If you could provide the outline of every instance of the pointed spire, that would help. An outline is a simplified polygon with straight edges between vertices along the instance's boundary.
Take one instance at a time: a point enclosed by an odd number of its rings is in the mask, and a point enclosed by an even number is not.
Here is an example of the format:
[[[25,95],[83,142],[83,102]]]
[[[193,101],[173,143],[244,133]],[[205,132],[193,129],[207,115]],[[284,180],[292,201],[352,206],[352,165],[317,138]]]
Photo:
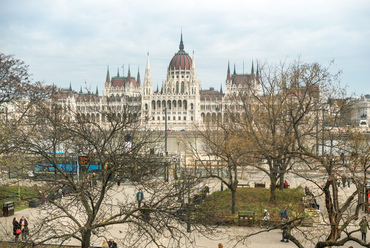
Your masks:
[[[130,83],[131,83],[131,76],[130,69],[130,65],[128,65],[128,71],[127,82]]]
[[[255,76],[254,73],[254,68],[253,59],[252,62],[251,75],[251,76],[253,80]]]
[[[107,65],[107,72],[106,79],[106,83],[110,82],[110,76],[109,69],[109,65]]]
[[[227,75],[227,79],[228,81],[231,80],[230,73],[230,65],[228,60],[228,64]]]
[[[137,80],[137,85],[140,86],[141,85],[141,81],[140,76],[139,68],[138,66]]]
[[[157,94],[159,92],[159,88],[157,83],[157,87],[156,92]]]
[[[256,76],[256,80],[259,80],[259,70],[258,61],[257,63]]]
[[[234,70],[233,75],[236,75],[236,71],[235,62],[234,63]]]
[[[192,63],[192,69],[196,70],[195,69],[195,57],[194,52],[193,50]]]
[[[222,84],[221,83],[220,92],[222,95],[223,93]]]
[[[151,73],[149,58],[149,51],[147,54],[147,60],[145,72],[144,81],[144,87],[148,87],[149,88],[151,93],[149,94],[152,94],[153,88]]]
[[[69,91],[72,91],[72,88],[71,83],[70,81]]]
[[[99,95],[98,86],[96,88],[96,95]]]
[[[119,70],[119,66],[117,69],[117,77],[120,77]]]
[[[179,48],[180,50],[184,50],[184,47],[182,35],[182,30],[181,32],[181,36]]]
[[[82,94],[82,85],[80,88],[80,92],[78,93]]]

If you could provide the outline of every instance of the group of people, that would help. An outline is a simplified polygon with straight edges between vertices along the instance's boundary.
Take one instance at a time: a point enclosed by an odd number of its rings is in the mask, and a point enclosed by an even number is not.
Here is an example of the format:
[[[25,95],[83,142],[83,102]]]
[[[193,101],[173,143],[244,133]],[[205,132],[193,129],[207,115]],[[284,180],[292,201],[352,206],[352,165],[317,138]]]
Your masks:
[[[27,235],[29,234],[28,223],[28,222],[23,215],[19,221],[18,220],[15,216],[13,219],[13,234],[15,237],[15,241],[16,243],[19,239],[20,234],[21,236],[22,241],[28,240],[27,239]]]
[[[343,174],[340,176],[338,173],[337,178],[337,185],[339,189],[341,185],[342,182],[343,189],[345,189],[347,184],[347,188],[350,189],[350,185],[352,181],[352,178],[350,174],[347,175]]]
[[[108,242],[107,241],[103,241],[102,248],[117,248],[117,243],[112,239],[114,238],[110,238]]]

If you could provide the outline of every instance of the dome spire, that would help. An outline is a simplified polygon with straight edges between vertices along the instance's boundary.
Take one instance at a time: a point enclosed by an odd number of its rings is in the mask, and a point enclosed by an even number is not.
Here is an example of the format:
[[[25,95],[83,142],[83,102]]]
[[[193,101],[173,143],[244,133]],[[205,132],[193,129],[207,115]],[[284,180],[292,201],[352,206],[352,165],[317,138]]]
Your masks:
[[[184,47],[182,35],[182,30],[181,32],[181,36],[179,48],[180,50],[184,50]]]
[[[230,80],[231,79],[230,74],[230,64],[228,60],[228,64],[227,75],[227,80]]]

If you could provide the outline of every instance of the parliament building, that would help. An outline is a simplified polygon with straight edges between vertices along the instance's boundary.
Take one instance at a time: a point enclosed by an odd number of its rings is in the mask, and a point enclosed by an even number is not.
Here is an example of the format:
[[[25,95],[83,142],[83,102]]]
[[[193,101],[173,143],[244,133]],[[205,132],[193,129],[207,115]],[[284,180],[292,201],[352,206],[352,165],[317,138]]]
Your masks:
[[[120,76],[118,71],[116,76],[111,77],[108,67],[104,87],[104,95],[100,96],[98,90],[94,93],[90,92],[86,93],[73,91],[71,87],[67,89],[61,89],[58,95],[59,101],[65,109],[69,109],[80,115],[88,118],[99,123],[107,122],[107,117],[104,111],[112,113],[119,118],[123,118],[128,115],[132,118],[136,118],[141,124],[143,129],[164,130],[167,115],[167,128],[173,130],[191,130],[196,126],[200,127],[210,122],[228,121],[228,108],[233,108],[234,112],[238,113],[238,105],[233,101],[241,91],[256,94],[260,94],[261,88],[259,81],[259,74],[258,67],[254,70],[253,62],[250,74],[237,74],[234,65],[234,71],[230,74],[230,64],[227,69],[224,90],[217,91],[212,88],[204,91],[197,76],[194,53],[191,58],[184,48],[183,38],[181,33],[179,49],[171,59],[168,66],[166,78],[162,85],[160,90],[154,90],[148,53],[147,58],[144,78],[142,79],[138,71],[136,77],[132,76],[129,67],[127,76]]]

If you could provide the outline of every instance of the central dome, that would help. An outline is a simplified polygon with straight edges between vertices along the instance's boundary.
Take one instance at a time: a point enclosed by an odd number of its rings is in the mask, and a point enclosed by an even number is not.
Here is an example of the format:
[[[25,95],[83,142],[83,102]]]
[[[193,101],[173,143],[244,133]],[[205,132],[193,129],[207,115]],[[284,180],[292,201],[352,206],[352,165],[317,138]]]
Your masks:
[[[171,60],[169,66],[169,70],[190,70],[192,65],[192,60],[188,54],[184,51],[184,47],[182,37],[182,33],[179,47],[179,50],[174,56]]]

